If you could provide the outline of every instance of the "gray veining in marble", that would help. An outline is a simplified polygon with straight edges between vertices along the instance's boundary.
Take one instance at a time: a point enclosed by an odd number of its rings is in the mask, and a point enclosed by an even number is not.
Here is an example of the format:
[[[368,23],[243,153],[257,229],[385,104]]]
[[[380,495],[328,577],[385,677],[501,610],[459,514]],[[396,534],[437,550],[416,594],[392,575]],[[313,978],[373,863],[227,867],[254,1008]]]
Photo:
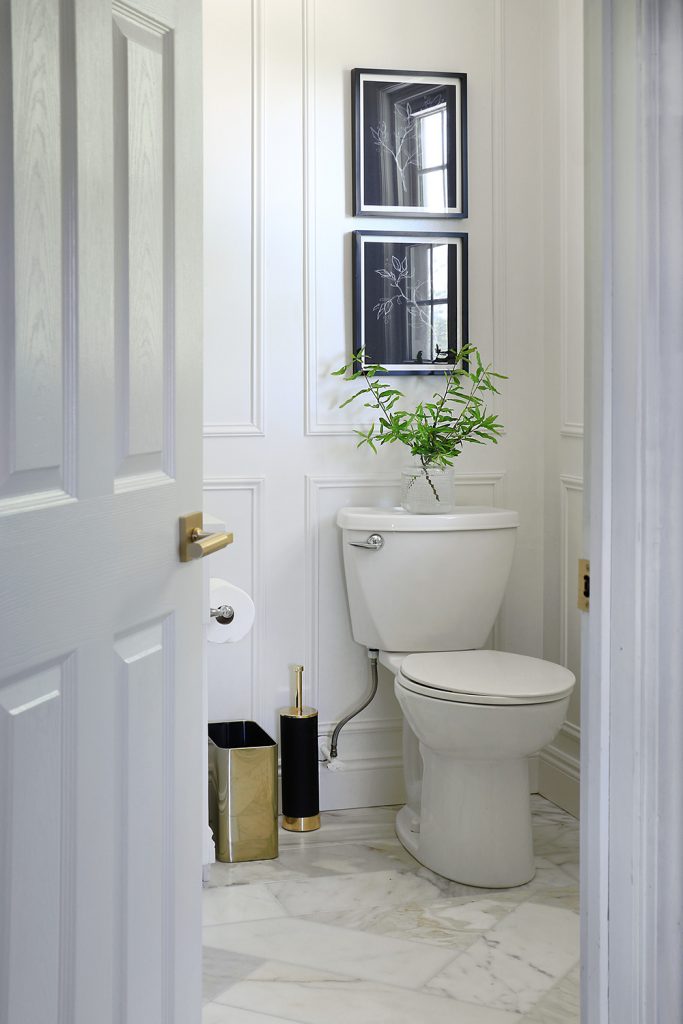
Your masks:
[[[374,808],[323,813],[322,829],[307,836],[280,832],[280,857],[275,861],[214,866],[204,895],[206,956],[204,1024],[344,1024],[351,1019],[359,1024],[513,1024],[578,1024],[578,822],[539,796],[532,800],[537,873],[528,885],[501,891],[476,889],[443,879],[414,860],[397,841],[394,830],[395,808]]]

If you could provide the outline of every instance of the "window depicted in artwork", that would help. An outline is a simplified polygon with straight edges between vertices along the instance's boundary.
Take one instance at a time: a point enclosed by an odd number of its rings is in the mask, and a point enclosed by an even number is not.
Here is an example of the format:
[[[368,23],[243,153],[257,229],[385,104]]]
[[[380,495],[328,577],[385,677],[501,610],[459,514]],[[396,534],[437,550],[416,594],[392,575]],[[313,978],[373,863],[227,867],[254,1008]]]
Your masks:
[[[354,232],[354,352],[363,351],[365,364],[381,364],[390,373],[427,373],[440,372],[453,363],[453,356],[467,341],[467,235],[462,233]]]
[[[466,128],[466,76],[462,74],[425,75],[411,72],[387,72],[356,69],[352,75],[354,98],[354,205],[356,215],[385,215],[390,214],[450,217],[467,217]]]

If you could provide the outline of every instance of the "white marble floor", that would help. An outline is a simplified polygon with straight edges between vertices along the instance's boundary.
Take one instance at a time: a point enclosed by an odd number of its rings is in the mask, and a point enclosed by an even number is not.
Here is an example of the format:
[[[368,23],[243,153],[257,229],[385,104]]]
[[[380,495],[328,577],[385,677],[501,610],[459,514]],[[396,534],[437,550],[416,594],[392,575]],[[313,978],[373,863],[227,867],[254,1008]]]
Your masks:
[[[204,1024],[420,1024],[579,1024],[578,822],[539,796],[533,798],[537,876],[526,886],[504,891],[481,890],[447,881],[417,863],[400,845],[393,830],[394,808],[378,808],[324,813],[321,830],[304,837],[280,832],[280,855],[277,860],[234,865],[216,864],[204,894]]]

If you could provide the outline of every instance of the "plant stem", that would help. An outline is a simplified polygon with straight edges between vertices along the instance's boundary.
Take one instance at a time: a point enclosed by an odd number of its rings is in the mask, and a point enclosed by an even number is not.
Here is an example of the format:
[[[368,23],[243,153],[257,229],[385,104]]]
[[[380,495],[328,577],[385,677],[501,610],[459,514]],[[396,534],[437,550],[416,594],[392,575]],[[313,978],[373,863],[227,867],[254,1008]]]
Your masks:
[[[426,479],[432,491],[437,502],[440,502],[440,497],[437,491],[429,474],[428,466],[422,457],[420,459],[423,471],[424,471]]]

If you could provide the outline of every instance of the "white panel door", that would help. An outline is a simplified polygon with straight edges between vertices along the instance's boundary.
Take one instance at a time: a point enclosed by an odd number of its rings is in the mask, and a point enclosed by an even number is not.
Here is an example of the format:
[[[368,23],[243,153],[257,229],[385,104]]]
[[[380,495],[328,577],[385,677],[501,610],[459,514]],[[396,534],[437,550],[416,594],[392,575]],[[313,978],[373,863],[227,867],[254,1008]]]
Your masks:
[[[178,516],[201,509],[201,43],[198,0],[0,0],[0,716],[0,1023],[14,1024],[193,1024],[200,1016],[200,902],[202,819],[201,565],[178,562]]]

